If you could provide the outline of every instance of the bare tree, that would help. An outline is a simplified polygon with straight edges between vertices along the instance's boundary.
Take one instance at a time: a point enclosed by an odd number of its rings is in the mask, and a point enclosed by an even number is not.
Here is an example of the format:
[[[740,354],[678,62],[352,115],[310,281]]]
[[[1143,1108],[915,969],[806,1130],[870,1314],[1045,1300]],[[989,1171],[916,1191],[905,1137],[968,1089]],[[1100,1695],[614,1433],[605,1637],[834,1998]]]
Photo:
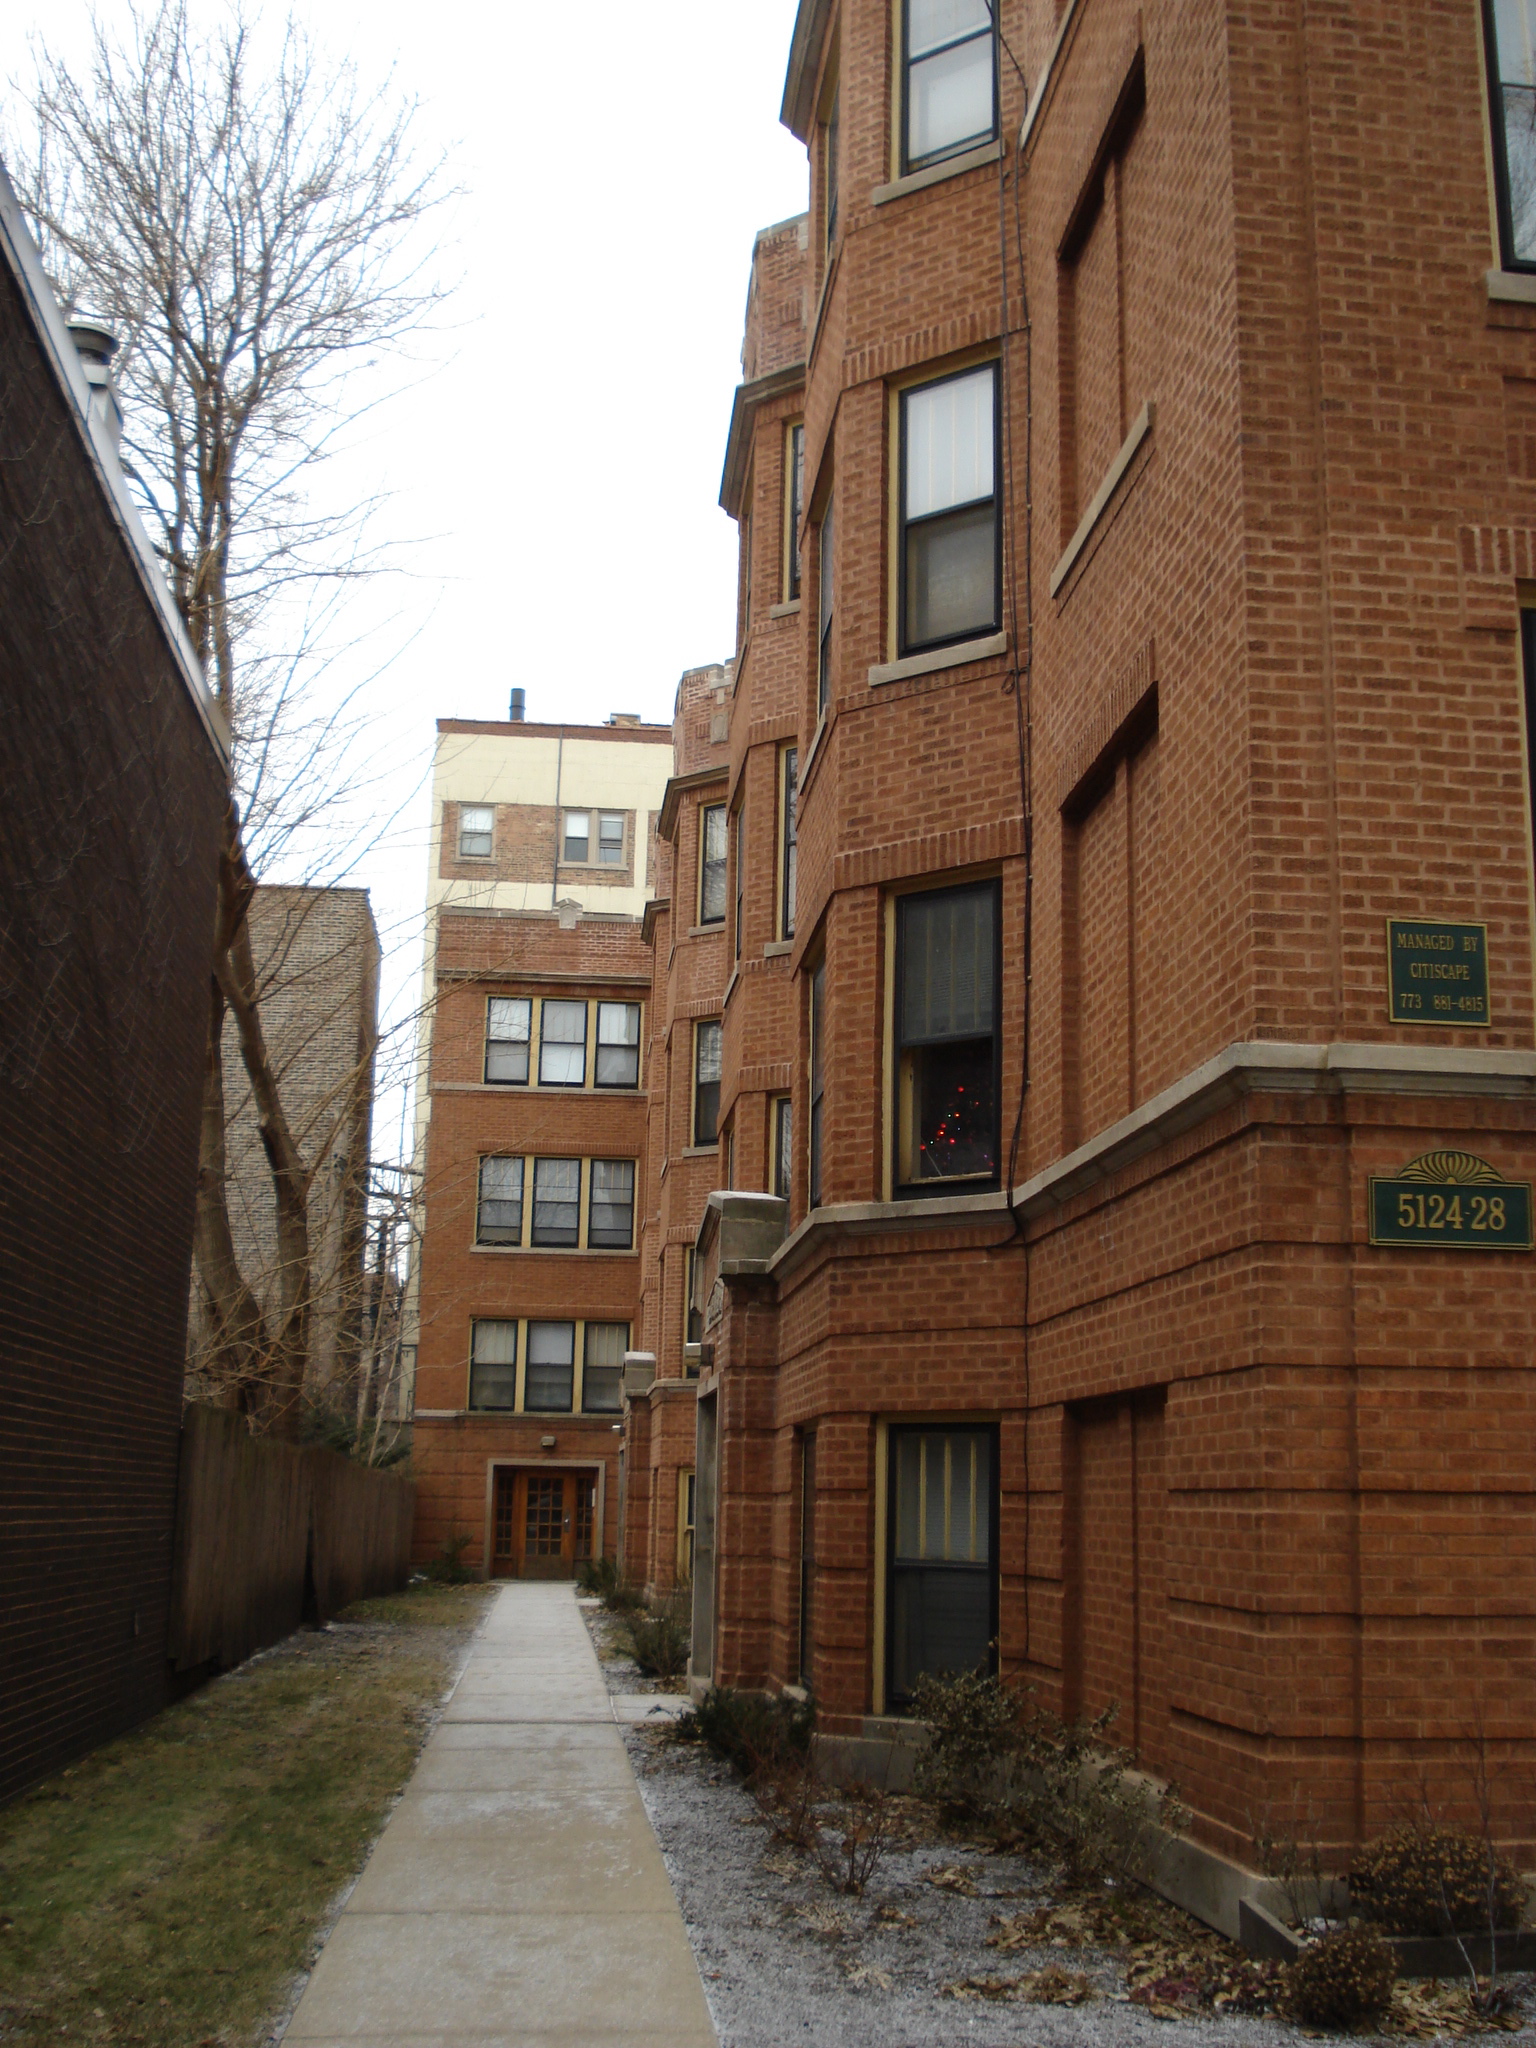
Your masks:
[[[95,21],[90,63],[78,76],[46,48],[38,53],[35,144],[9,143],[18,190],[65,304],[102,313],[124,341],[117,372],[125,410],[124,455],[183,619],[234,735],[232,794],[221,861],[199,1173],[196,1260],[221,1382],[260,1429],[297,1434],[313,1297],[308,1197],[325,1146],[300,1144],[266,1037],[247,917],[254,873],[309,828],[334,794],[353,729],[337,709],[316,710],[309,686],[341,586],[380,565],[367,540],[368,505],[327,506],[316,491],[323,464],[381,388],[356,376],[418,329],[442,296],[420,267],[422,222],[444,196],[439,165],[419,166],[410,140],[414,105],[361,87],[350,65],[324,66],[292,17],[271,42],[234,0],[220,26],[194,33],[184,0],[129,5]],[[227,1017],[250,1085],[272,1181],[281,1267],[275,1301],[264,1305],[241,1270],[228,1217],[224,1053]]]

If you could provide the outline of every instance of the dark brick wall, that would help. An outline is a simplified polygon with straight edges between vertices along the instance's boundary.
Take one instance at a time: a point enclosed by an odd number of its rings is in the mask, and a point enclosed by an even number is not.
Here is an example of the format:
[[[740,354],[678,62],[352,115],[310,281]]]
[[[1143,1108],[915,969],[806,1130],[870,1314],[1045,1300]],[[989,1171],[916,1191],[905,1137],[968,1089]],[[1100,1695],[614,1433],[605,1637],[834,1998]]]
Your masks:
[[[8,270],[0,270],[0,892],[0,1510],[0,1798],[156,1709],[167,1697],[166,1637],[201,1078],[223,774]]]

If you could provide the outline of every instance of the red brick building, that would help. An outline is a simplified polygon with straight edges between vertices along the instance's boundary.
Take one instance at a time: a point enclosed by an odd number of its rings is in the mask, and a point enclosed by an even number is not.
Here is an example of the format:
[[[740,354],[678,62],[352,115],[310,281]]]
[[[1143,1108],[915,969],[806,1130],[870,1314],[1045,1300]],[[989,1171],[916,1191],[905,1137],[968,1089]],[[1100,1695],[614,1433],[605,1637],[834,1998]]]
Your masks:
[[[423,1561],[462,1537],[464,1562],[486,1576],[571,1577],[582,1559],[615,1554],[622,1375],[640,1311],[638,1222],[647,1200],[643,1051],[652,972],[639,920],[654,864],[654,824],[671,759],[671,731],[621,716],[602,727],[526,724],[517,692],[513,721],[443,721],[439,728],[429,880],[429,931],[417,1120],[425,1219],[410,1288],[407,1322],[415,1349],[416,1549]]]
[[[1488,1745],[1502,1834],[1530,1846],[1536,1664],[1536,1298],[1527,1185],[1536,1153],[1529,649],[1536,634],[1536,250],[1528,178],[1536,7],[1443,0],[1392,18],[1215,0],[1002,0],[999,37],[982,0],[802,0],[783,111],[810,154],[810,215],[760,237],[722,496],[743,535],[739,653],[706,749],[685,720],[656,906],[651,1158],[690,1178],[647,1250],[645,1324],[658,1384],[628,1405],[632,1543],[665,1581],[686,1449],[656,1453],[658,1390],[684,1373],[676,1275],[699,1185],[685,1131],[698,1092],[697,1028],[721,993],[716,1186],[697,1237],[696,1678],[815,1693],[824,1730],[880,1733],[922,1670],[988,1658],[1070,1714],[1121,1701],[1121,1734],[1184,1790],[1201,1841],[1245,1857],[1255,1831],[1313,1811],[1338,1849],[1379,1830],[1423,1780],[1450,1806],[1466,1795],[1468,1734]],[[724,916],[702,929],[697,815],[725,804]]]

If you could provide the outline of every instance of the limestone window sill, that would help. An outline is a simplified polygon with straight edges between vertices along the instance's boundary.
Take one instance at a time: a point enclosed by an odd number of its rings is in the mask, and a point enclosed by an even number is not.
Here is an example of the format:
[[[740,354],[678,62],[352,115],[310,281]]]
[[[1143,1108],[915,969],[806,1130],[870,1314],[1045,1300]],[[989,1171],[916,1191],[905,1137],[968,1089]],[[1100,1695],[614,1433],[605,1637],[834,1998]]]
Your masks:
[[[784,940],[765,943],[762,950],[762,958],[768,959],[786,956],[792,953],[794,946],[793,938]]]
[[[766,617],[770,620],[776,620],[799,614],[802,608],[802,601],[798,599],[769,606]]]
[[[1491,301],[1536,305],[1536,274],[1489,270],[1486,274],[1487,297]]]
[[[897,178],[873,189],[870,195],[870,204],[878,207],[986,165],[998,162],[1003,152],[1001,140],[995,139],[962,154]]]
[[[718,1144],[713,1144],[705,1146],[692,1146],[684,1148],[678,1156],[685,1159],[714,1158],[718,1156]]]
[[[687,932],[687,937],[694,938],[710,936],[723,935],[725,928],[724,920],[690,926]]]
[[[1006,631],[906,657],[890,663],[873,666],[868,671],[868,684],[873,687],[931,674],[994,657],[1007,652],[1008,642]]]
[[[638,1257],[638,1248],[633,1246],[628,1249],[597,1247],[568,1247],[497,1245],[476,1243],[469,1247],[471,1255],[477,1255],[552,1258],[585,1258],[596,1257],[621,1258]]]
[[[1049,582],[1049,593],[1054,599],[1075,566],[1142,444],[1149,436],[1155,423],[1155,403],[1149,399],[1143,405],[1072,538],[1053,570]]]

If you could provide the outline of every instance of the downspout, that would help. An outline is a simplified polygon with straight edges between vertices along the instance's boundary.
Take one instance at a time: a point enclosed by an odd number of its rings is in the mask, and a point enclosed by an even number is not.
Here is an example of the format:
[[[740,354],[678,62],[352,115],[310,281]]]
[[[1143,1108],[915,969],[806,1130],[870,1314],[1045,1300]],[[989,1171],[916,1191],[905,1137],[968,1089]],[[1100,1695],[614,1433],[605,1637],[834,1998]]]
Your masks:
[[[551,909],[556,907],[558,892],[558,870],[561,841],[561,797],[563,754],[563,729],[557,740],[557,766],[554,817],[554,841],[551,889]]]

